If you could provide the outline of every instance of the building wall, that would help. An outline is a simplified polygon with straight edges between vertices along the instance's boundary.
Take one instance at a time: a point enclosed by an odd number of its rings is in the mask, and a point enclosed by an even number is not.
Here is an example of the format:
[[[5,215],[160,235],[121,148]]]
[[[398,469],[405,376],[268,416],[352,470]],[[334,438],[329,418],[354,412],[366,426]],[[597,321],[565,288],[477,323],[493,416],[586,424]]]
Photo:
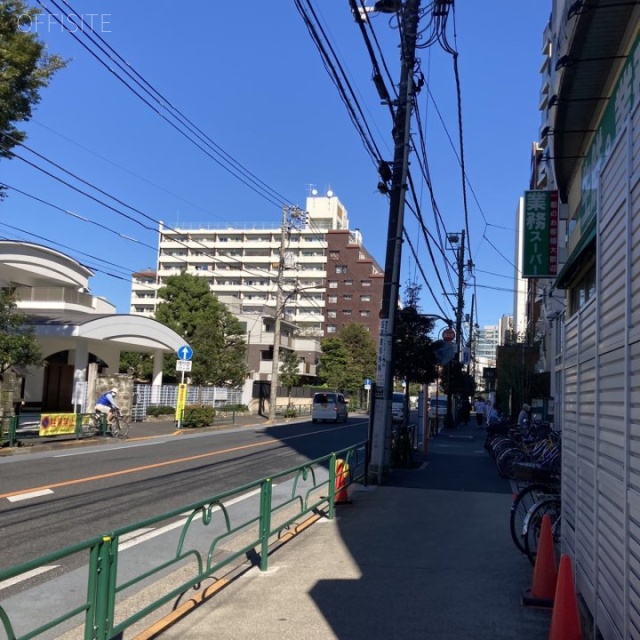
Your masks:
[[[563,551],[573,556],[577,588],[593,617],[593,624],[605,640],[640,637],[640,587],[637,570],[640,565],[640,369],[640,84],[640,46],[638,42],[638,12],[631,24],[635,55],[621,74],[621,66],[613,67],[606,95],[614,95],[610,113],[615,114],[615,127],[605,135],[597,133],[594,139],[603,141],[600,158],[588,176],[588,186],[596,195],[595,269],[592,251],[573,262],[566,283],[566,317],[556,359],[561,391],[560,403],[562,430],[562,523]],[[588,228],[579,214],[585,196],[582,167],[568,187],[570,213],[574,213],[577,232],[572,246],[579,246]],[[594,114],[594,129],[599,127],[608,104]],[[623,38],[619,53],[626,56],[630,49]],[[584,288],[584,280],[593,269],[593,283]],[[615,92],[616,83],[621,82],[623,94]]]
[[[327,245],[328,255],[326,285],[326,319],[324,335],[329,337],[339,331],[341,327],[351,323],[363,324],[377,345],[379,334],[379,314],[382,302],[383,274],[379,266],[362,245],[360,234],[347,231],[330,231],[327,235]]]
[[[304,223],[287,234],[284,254],[286,267],[283,280],[284,312],[287,320],[295,324],[302,335],[320,337],[331,334],[348,319],[365,326],[377,340],[383,276],[382,270],[363,245],[362,236],[358,230],[349,230],[348,213],[336,195],[307,197]],[[281,228],[277,226],[243,225],[220,228],[193,227],[186,225],[179,228],[161,227],[157,271],[146,270],[135,273],[132,278],[131,314],[151,316],[157,303],[157,291],[170,275],[177,275],[183,270],[206,279],[212,291],[220,298],[234,298],[239,304],[237,313],[274,316],[276,301],[276,284],[280,254]],[[328,323],[325,313],[328,280],[332,279],[338,265],[336,255],[340,258],[343,273],[338,274],[341,300],[348,295],[346,288],[353,288],[351,316],[347,315],[348,308],[341,307],[337,323]]]

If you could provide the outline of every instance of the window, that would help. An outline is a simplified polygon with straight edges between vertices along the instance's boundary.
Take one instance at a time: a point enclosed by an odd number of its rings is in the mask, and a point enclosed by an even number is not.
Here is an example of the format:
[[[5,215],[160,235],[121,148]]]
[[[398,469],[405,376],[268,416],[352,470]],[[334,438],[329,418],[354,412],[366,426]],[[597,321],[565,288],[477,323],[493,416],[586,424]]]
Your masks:
[[[351,301],[353,297],[353,295],[351,294],[345,294],[344,296],[344,300],[347,301]]]
[[[346,265],[336,265],[336,273],[341,274],[345,274],[347,273],[347,269]]]
[[[363,317],[370,317],[371,313],[370,310],[361,310],[360,312],[360,316]]]
[[[334,280],[330,280],[328,284],[329,284],[329,288],[338,288],[338,282]]]
[[[371,281],[369,280],[362,280],[361,283],[363,287],[367,287],[371,286]]]
[[[350,309],[346,309],[342,311],[345,316],[351,316],[352,314],[352,310]]]
[[[337,316],[337,312],[334,310],[331,310],[327,311],[327,317],[330,318],[336,318]]]
[[[340,256],[340,252],[338,251],[330,251],[329,254],[329,258],[332,260],[338,260]]]
[[[360,298],[361,302],[371,302],[371,295],[369,294],[365,295],[361,295]]]
[[[336,333],[336,331],[337,327],[334,325],[327,325],[327,329],[326,329],[328,334]]]
[[[345,280],[344,283],[345,286],[352,286],[353,284],[353,280]]]
[[[329,295],[327,298],[327,302],[330,303],[336,304],[338,302],[338,298],[337,295]]]

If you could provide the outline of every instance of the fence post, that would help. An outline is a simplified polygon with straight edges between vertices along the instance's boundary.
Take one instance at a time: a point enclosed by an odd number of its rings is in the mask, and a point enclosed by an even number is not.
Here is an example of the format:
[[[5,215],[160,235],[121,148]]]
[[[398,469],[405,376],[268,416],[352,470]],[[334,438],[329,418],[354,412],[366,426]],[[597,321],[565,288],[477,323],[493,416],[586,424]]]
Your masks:
[[[112,577],[112,545],[113,539],[109,536],[104,536],[101,541],[92,550],[89,568],[89,580],[88,597],[89,605],[85,621],[85,638],[94,638],[98,640],[106,640],[112,627],[115,595],[112,588],[116,581]]]
[[[328,493],[329,503],[329,511],[328,518],[333,521],[335,510],[335,492],[336,470],[336,463],[337,457],[335,453],[332,453],[330,458],[329,465],[329,489]]]
[[[76,414],[75,435],[76,439],[80,439],[82,432],[83,414],[79,413]]]
[[[236,424],[236,410],[235,407],[232,411],[232,424]]]
[[[271,522],[272,480],[268,478],[264,480],[261,488],[260,505],[260,538],[261,542],[260,563],[260,571],[266,571],[268,567],[268,557],[269,541]]]

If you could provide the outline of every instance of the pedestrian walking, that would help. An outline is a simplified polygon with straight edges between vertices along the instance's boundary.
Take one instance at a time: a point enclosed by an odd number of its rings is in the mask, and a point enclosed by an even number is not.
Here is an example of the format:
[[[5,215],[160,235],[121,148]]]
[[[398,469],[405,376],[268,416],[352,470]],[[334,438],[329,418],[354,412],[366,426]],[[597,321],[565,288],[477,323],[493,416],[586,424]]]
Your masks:
[[[519,427],[523,427],[528,426],[530,420],[529,413],[531,409],[530,404],[524,403],[520,412],[518,416],[517,423]]]
[[[476,415],[477,427],[479,430],[483,427],[485,416],[486,409],[486,405],[482,397],[476,398],[474,407]]]

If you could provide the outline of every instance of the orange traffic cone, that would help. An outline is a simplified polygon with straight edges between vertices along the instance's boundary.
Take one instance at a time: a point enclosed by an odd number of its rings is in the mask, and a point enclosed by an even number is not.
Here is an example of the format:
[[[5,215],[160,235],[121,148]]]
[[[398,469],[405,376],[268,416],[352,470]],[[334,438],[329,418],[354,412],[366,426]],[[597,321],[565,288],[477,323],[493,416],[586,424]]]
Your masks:
[[[347,482],[349,471],[348,463],[341,459],[337,459],[335,469],[335,493],[334,504],[348,504],[351,502],[348,495],[347,488]]]
[[[582,640],[582,635],[570,557],[566,554],[561,557],[555,596],[555,601],[552,616],[549,640]]]
[[[557,573],[555,555],[552,536],[551,521],[549,514],[544,514],[542,521],[531,588],[522,593],[521,602],[525,606],[549,608],[553,607],[557,580]]]

